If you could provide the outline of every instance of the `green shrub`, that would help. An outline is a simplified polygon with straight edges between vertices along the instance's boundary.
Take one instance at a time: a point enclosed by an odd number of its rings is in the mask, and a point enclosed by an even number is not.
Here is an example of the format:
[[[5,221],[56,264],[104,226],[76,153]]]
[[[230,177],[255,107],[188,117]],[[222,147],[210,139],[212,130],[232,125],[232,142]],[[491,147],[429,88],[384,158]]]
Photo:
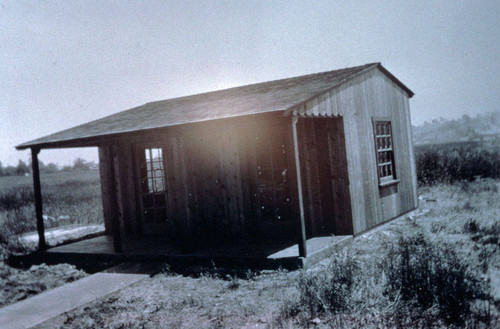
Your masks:
[[[417,307],[424,311],[436,307],[440,317],[448,324],[462,325],[468,319],[474,316],[471,308],[473,300],[490,300],[487,283],[481,280],[481,274],[473,271],[459,258],[451,247],[443,243],[431,244],[424,234],[418,233],[413,235],[401,237],[396,245],[389,249],[385,270],[388,277],[386,292],[392,300],[400,299],[404,306]]]
[[[500,151],[494,148],[484,149],[477,145],[469,144],[454,144],[450,146],[446,145],[435,145],[415,148],[415,152],[417,171],[417,177],[419,185],[431,185],[437,183],[450,183],[462,180],[473,180],[477,177],[488,178],[500,178]]]
[[[358,278],[359,267],[354,257],[346,253],[341,253],[333,257],[327,269],[315,272],[304,272],[298,277],[297,286],[300,295],[297,307],[301,310],[312,316],[326,312],[335,313],[349,309],[352,305],[352,292]],[[290,313],[296,313],[300,310],[291,308],[287,311]]]
[[[424,307],[430,307],[433,303],[432,293],[429,279],[431,267],[431,255],[430,248],[423,234],[420,233],[415,235],[400,238],[396,246],[389,247],[386,271],[388,279],[386,288],[388,293],[393,296],[393,299],[400,296],[404,302],[408,302],[413,301]]]
[[[22,207],[34,203],[34,194],[33,189],[26,186],[16,189],[11,189],[4,191],[0,191],[0,211],[6,211],[18,209]]]

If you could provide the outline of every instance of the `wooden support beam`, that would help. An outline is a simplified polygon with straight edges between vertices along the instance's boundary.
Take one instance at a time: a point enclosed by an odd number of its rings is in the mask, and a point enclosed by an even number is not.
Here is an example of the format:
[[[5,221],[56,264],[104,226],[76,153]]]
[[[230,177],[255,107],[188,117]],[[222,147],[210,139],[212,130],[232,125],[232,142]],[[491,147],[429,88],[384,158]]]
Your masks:
[[[119,206],[117,198],[117,194],[121,192],[119,190],[117,187],[117,179],[116,172],[118,163],[115,160],[115,151],[112,146],[108,146],[110,150],[109,167],[110,178],[111,184],[111,199],[112,215],[111,222],[113,238],[114,248],[115,253],[122,253],[123,251],[120,222]]]
[[[39,238],[39,242],[38,244],[39,250],[46,250],[46,244],[44,232],[43,212],[41,192],[40,176],[38,158],[38,154],[40,150],[36,148],[31,148],[32,162],[32,170],[34,190],[35,205],[37,225],[37,230]]]
[[[291,137],[292,147],[294,158],[294,162],[291,169],[289,170],[293,171],[295,166],[295,172],[291,174],[294,176],[296,183],[296,191],[292,192],[296,200],[294,207],[295,208],[294,212],[295,216],[299,220],[298,231],[298,241],[299,257],[307,258],[306,237],[305,218],[303,200],[302,182],[301,175],[301,170],[299,154],[299,149],[297,131],[297,126],[298,116],[294,113],[292,117],[291,128]],[[293,184],[290,188],[294,189]]]

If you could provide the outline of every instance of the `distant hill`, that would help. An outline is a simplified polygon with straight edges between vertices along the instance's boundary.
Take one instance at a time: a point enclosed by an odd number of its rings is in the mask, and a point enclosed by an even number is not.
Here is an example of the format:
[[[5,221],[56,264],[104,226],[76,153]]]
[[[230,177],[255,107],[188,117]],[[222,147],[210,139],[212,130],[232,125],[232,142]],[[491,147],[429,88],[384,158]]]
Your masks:
[[[474,119],[465,114],[461,118],[454,120],[447,120],[442,118],[434,120],[431,122],[424,122],[424,124],[419,126],[412,126],[414,143],[415,145],[430,144],[438,144],[459,142],[482,141],[500,143],[500,111],[483,114],[478,114]]]

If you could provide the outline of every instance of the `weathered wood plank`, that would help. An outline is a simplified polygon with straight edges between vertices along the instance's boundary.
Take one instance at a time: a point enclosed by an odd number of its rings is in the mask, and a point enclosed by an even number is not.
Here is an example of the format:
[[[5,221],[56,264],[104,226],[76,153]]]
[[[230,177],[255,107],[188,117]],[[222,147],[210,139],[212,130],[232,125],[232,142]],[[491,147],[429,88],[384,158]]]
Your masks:
[[[38,157],[39,149],[31,148],[32,164],[32,171],[34,191],[35,206],[36,218],[36,223],[38,235],[38,250],[45,250],[47,246],[46,245],[44,230],[43,213],[42,197],[41,193],[40,174],[39,168]]]
[[[109,170],[111,179],[111,193],[112,197],[111,198],[113,212],[112,221],[111,219],[113,236],[114,251],[117,253],[123,252],[122,238],[121,215],[123,206],[122,201],[120,197],[118,162],[116,152],[117,152],[116,147],[112,146],[110,148],[110,166]]]
[[[303,104],[304,108],[299,111],[300,115],[320,118],[323,112],[332,116],[342,116],[343,134],[336,136],[339,140],[343,137],[343,142],[331,141],[330,152],[334,158],[336,157],[332,149],[344,150],[346,162],[346,182],[338,181],[333,184],[333,192],[336,199],[335,205],[348,198],[352,201],[352,206],[345,209],[335,209],[335,213],[345,213],[340,217],[352,217],[353,231],[356,234],[412,209],[416,207],[416,183],[413,151],[411,143],[411,129],[408,106],[408,94],[384,74],[377,70],[373,70],[325,93]],[[393,136],[396,168],[398,176],[401,180],[396,189],[379,189],[374,137],[373,136],[372,117],[390,117],[394,128]],[[306,176],[304,179],[307,207],[310,208],[309,193],[311,183]],[[336,187],[343,185],[351,192],[343,196]],[[334,167],[331,172],[340,171],[341,167]],[[350,231],[350,227],[343,227],[343,231]],[[304,172],[309,174],[310,170],[306,167]],[[346,144],[344,149],[339,143]],[[342,223],[335,223],[337,228]],[[339,180],[339,176],[334,179]]]
[[[110,170],[110,160],[111,162],[110,147],[108,146],[102,146],[98,148],[99,160],[99,165],[101,188],[101,194],[103,210],[103,214],[106,234],[112,234],[112,220],[113,216],[112,201],[112,180]]]

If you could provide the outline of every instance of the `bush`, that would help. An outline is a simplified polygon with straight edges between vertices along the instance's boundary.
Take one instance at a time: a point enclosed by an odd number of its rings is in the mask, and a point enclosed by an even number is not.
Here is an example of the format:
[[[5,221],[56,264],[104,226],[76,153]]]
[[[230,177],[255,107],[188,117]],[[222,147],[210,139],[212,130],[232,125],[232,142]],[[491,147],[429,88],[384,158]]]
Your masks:
[[[444,145],[435,145],[415,148],[417,172],[417,178],[420,185],[431,185],[437,183],[450,183],[462,180],[473,180],[478,177],[487,178],[500,178],[500,157],[499,150],[495,149],[482,149],[477,145],[465,144],[461,146],[457,145],[448,146]]]
[[[423,233],[418,233],[414,235],[401,237],[396,245],[389,250],[387,257],[387,264],[385,270],[389,279],[386,292],[392,300],[401,299],[403,306],[416,307],[424,311],[436,307],[440,317],[448,324],[463,325],[467,319],[473,317],[472,302],[477,299],[489,301],[490,297],[488,293],[488,283],[481,280],[481,274],[473,271],[459,258],[451,247],[443,243],[435,244],[430,243]]]
[[[7,211],[12,210],[19,209],[24,206],[31,204],[33,204],[34,200],[34,193],[32,188],[26,186],[18,189],[11,189],[4,192],[0,191],[0,211]]]
[[[483,274],[463,261],[450,246],[441,241],[431,242],[416,223],[415,233],[403,236],[395,243],[387,247],[386,256],[376,260],[370,260],[360,265],[351,254],[345,253],[335,255],[327,268],[314,271],[304,271],[298,276],[297,283],[298,296],[281,307],[280,321],[293,317],[305,326],[315,317],[324,316],[332,323],[340,324],[345,322],[345,315],[354,312],[362,317],[368,316],[359,322],[349,322],[343,327],[357,326],[366,321],[371,321],[368,313],[375,308],[388,313],[381,314],[380,320],[391,326],[406,327],[410,324],[421,327],[428,327],[441,324],[457,326],[469,325],[481,321],[485,323],[489,322],[491,300],[489,282],[484,280]]]
[[[352,305],[352,300],[351,295],[357,279],[359,267],[353,256],[346,253],[341,253],[333,257],[327,269],[322,271],[312,272],[304,272],[298,277],[297,286],[300,296],[295,308],[288,309],[288,313],[293,314],[302,311],[313,317],[319,314],[326,312],[335,313],[349,309]]]

